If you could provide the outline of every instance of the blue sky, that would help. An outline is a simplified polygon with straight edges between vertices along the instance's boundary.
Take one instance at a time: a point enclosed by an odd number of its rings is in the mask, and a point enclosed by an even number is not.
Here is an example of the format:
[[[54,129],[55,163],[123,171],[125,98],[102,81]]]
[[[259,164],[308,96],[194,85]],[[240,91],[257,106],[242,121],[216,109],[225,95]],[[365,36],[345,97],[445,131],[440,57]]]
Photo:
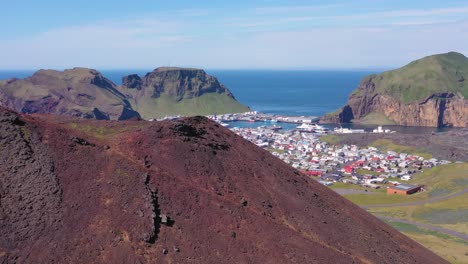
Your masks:
[[[324,1],[279,0],[195,1],[164,1],[156,0],[132,1],[108,0],[54,1],[50,0],[34,1],[15,0],[2,3],[0,21],[0,69],[26,69],[49,68],[61,69],[78,66],[106,69],[146,69],[161,66],[185,66],[215,69],[277,69],[388,68],[401,66],[412,60],[431,54],[458,51],[468,55],[468,1],[417,1],[386,0]]]

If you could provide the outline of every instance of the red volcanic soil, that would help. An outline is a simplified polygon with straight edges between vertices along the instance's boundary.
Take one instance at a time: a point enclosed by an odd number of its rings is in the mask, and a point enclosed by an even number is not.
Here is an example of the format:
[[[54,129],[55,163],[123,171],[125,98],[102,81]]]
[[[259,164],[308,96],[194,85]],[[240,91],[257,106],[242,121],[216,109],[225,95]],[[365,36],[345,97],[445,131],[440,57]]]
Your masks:
[[[54,116],[20,115],[0,109],[0,263],[446,263],[442,259],[340,196],[303,175],[273,156],[206,118],[198,117],[166,122],[81,120]]]

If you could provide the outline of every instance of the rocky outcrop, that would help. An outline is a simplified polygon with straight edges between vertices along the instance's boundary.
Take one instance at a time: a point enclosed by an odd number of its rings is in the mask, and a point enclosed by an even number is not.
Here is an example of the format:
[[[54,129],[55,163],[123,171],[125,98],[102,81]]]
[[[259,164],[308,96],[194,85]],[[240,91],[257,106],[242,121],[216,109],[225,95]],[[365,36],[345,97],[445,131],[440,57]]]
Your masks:
[[[51,70],[40,70],[30,77],[22,80],[16,79],[12,79],[6,82],[0,83],[0,104],[16,111],[24,113],[44,113],[75,116],[85,118],[121,120],[140,116],[131,107],[125,96],[118,91],[115,84],[103,76],[96,70],[81,68],[74,68],[63,72]]]
[[[136,74],[131,74],[133,75],[129,75],[122,78],[122,86],[127,88],[130,89],[141,89],[142,85],[142,79]]]
[[[156,68],[153,72],[148,73],[142,78],[135,74],[124,77],[122,87],[125,89],[138,89],[145,88],[145,96],[148,96],[152,98],[159,98],[163,94],[165,94],[176,101],[180,101],[184,99],[191,99],[195,97],[199,97],[207,93],[212,93],[225,94],[234,99],[233,94],[214,77],[209,75],[204,71],[200,69],[179,68],[171,67]]]
[[[14,255],[30,241],[38,239],[60,229],[62,218],[62,192],[54,168],[54,164],[49,155],[47,147],[42,143],[38,133],[31,133],[31,127],[26,126],[24,122],[14,113],[6,111],[0,108],[0,225],[1,232],[0,245],[0,263],[18,263]],[[12,254],[2,255],[3,251],[12,252]]]

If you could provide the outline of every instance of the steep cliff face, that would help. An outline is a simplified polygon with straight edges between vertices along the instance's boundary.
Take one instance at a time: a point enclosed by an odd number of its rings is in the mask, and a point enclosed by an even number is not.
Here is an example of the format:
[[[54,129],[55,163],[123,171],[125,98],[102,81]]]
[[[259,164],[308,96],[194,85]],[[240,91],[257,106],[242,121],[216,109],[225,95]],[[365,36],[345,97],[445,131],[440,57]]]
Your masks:
[[[301,174],[269,153],[206,118],[198,117],[163,122],[78,120],[62,116],[18,115],[0,108],[0,235],[0,263],[344,263],[446,263],[442,259],[329,189]]]
[[[226,113],[245,112],[250,110],[238,102],[230,91],[214,77],[209,75],[205,71],[198,69],[164,67],[158,68],[141,78],[137,75],[131,75],[124,77],[120,91],[129,97],[133,107],[139,111],[144,118],[152,118],[167,115],[175,115],[179,114],[188,115],[202,115],[218,113],[219,114]]]
[[[464,76],[468,74],[468,59],[460,54],[450,53],[432,56],[413,62],[400,69],[366,77],[359,86],[350,96],[346,105],[337,112],[324,117],[321,122],[358,122],[370,114],[378,113],[400,125],[415,126],[444,127],[442,126],[464,127],[468,126],[468,101],[466,97],[468,89]],[[373,120],[378,124],[378,120]]]
[[[172,68],[159,68],[142,77],[135,74],[126,76],[122,80],[123,85],[118,87],[111,81],[95,70],[83,68],[75,68],[70,70],[61,71],[47,70],[40,70],[30,77],[23,79],[12,79],[0,81],[0,105],[4,106],[22,113],[43,113],[74,116],[90,119],[123,120],[142,116],[147,119],[172,115],[184,115],[188,116],[244,112],[250,110],[238,102],[229,90],[215,78],[198,69]]]
[[[16,111],[26,113],[44,113],[75,116],[87,118],[121,120],[140,116],[136,112],[132,110],[130,104],[122,94],[116,90],[116,85],[106,78],[96,70],[81,68],[74,68],[63,72],[51,70],[39,70],[31,77],[24,79],[11,79],[0,83],[0,104]]]

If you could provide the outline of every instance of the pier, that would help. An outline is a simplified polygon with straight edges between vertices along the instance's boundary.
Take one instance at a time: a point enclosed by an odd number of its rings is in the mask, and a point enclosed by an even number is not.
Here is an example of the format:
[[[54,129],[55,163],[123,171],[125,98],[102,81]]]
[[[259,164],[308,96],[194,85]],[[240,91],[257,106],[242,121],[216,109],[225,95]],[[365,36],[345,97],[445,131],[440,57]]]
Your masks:
[[[296,124],[309,123],[314,123],[318,122],[320,118],[317,116],[292,116],[273,114],[262,113],[255,111],[250,112],[233,114],[213,115],[208,117],[212,119],[223,121],[223,122],[228,121],[237,121],[258,122],[262,122],[269,121],[273,122],[292,123]]]

